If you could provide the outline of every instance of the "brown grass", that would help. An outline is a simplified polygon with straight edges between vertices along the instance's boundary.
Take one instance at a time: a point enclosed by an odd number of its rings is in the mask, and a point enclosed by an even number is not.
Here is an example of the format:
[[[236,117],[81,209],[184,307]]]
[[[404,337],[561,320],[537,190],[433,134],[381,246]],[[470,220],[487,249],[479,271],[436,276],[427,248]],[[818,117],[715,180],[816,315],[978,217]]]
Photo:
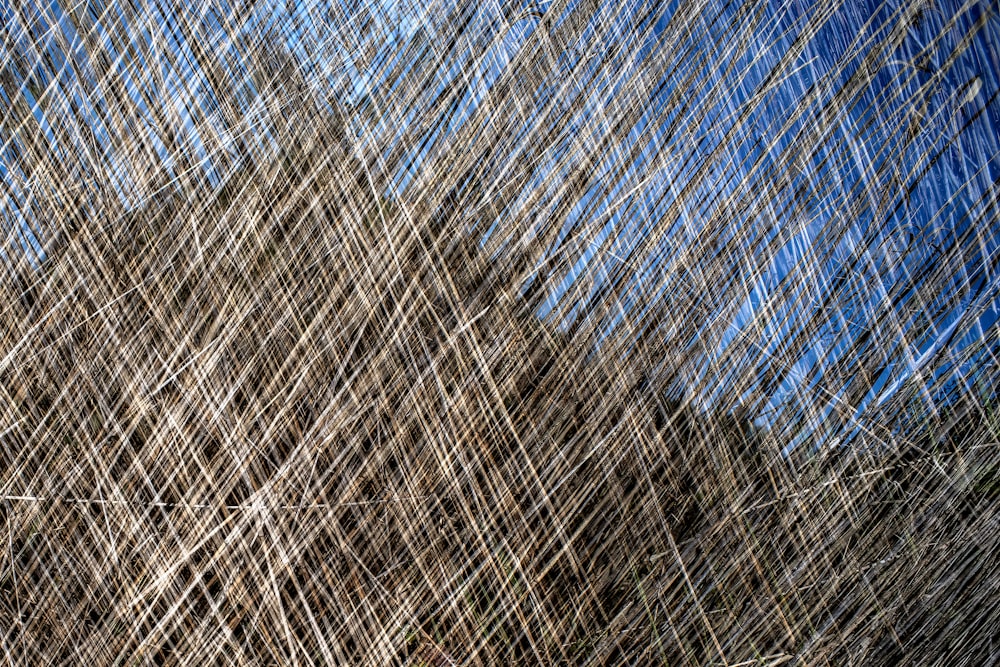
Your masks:
[[[166,169],[148,146],[127,144],[138,205],[125,208],[107,180],[73,201],[54,175],[37,211],[53,210],[40,261],[15,256],[0,288],[0,654],[9,664],[162,665],[560,665],[985,664],[997,656],[1000,480],[996,459],[1000,420],[995,404],[966,392],[928,408],[926,387],[907,386],[898,399],[856,421],[853,407],[820,420],[799,393],[778,417],[764,415],[780,367],[750,357],[705,362],[706,349],[723,331],[704,327],[739,305],[721,286],[726,275],[753,270],[752,250],[768,255],[765,241],[733,236],[713,217],[666,273],[635,294],[629,277],[658,250],[643,244],[603,284],[574,285],[547,320],[536,314],[598,231],[582,223],[558,240],[559,229],[598,176],[585,160],[622,138],[642,110],[626,99],[617,126],[581,139],[568,176],[537,186],[527,173],[583,96],[533,124],[537,142],[512,162],[489,163],[515,145],[516,128],[501,126],[526,77],[546,74],[544,57],[581,34],[590,10],[581,7],[526,48],[485,108],[452,138],[451,152],[435,145],[407,192],[391,196],[391,178],[425,128],[398,124],[401,134],[353,131],[362,111],[325,108],[295,65],[256,42],[249,50],[276,148],[267,153],[262,129],[247,123],[224,184],[212,186],[181,142],[166,148],[189,166]],[[873,388],[876,353],[856,342],[856,357],[823,377],[822,389],[840,388],[846,405]],[[383,114],[412,103],[432,125],[459,93],[434,98],[409,69]],[[632,84],[650,86],[671,64],[652,55]],[[38,156],[37,170],[71,179],[76,165]],[[753,204],[744,195],[771,177],[761,174],[728,202],[731,211]],[[849,286],[829,289],[830,309],[847,312]],[[648,237],[667,238],[679,214],[673,208]],[[789,335],[786,370],[806,341]],[[498,217],[509,225],[486,240],[482,232]],[[722,399],[704,400],[721,380],[731,383]],[[830,147],[820,129],[801,140]],[[609,327],[630,293],[635,305]],[[601,262],[617,250],[601,240]],[[206,51],[199,66],[211,72],[213,55]],[[851,373],[869,373],[861,392]]]

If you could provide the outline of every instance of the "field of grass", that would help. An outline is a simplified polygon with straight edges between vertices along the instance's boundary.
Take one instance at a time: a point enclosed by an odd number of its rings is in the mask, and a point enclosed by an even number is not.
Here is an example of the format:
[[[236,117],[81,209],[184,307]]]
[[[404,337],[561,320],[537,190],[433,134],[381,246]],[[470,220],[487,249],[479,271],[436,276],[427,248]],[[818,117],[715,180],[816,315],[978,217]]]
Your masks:
[[[5,191],[4,234],[0,315],[0,662],[13,665],[778,665],[991,664],[1000,632],[1000,411],[996,402],[996,322],[986,318],[996,293],[996,183],[977,190],[992,163],[963,144],[995,110],[992,83],[946,91],[994,14],[969,7],[933,10],[891,5],[851,38],[836,71],[807,86],[813,37],[844,8],[824,1],[770,19],[766,5],[557,3],[539,11],[507,7],[483,38],[486,8],[438,7],[405,45],[382,39],[365,10],[334,8],[317,43],[298,25],[298,52],[223,2],[212,5],[226,20],[175,11],[177,25],[129,2],[102,11],[54,3],[84,39],[72,59],[86,86],[64,83],[72,69],[29,48],[55,49],[25,11],[13,12],[0,58],[0,93],[14,102],[0,120]],[[357,60],[342,70],[378,71],[366,100],[351,85],[330,93],[297,52],[320,56],[335,37]],[[907,69],[905,98],[873,83],[918,34],[938,64]],[[924,175],[953,158],[967,176],[936,214]],[[186,75],[189,87],[156,78],[154,55]],[[152,37],[187,40],[183,67]],[[750,93],[723,85],[730,77],[760,77]],[[886,222],[902,210],[922,241]],[[185,116],[148,91],[170,91]]]

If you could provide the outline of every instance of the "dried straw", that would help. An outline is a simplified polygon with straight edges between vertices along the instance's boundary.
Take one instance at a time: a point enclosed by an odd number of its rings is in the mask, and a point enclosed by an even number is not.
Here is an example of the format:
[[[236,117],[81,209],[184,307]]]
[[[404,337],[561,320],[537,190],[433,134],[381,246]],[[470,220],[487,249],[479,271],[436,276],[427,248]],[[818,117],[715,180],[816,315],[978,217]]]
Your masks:
[[[7,664],[165,665],[984,664],[998,656],[1000,417],[996,403],[998,270],[996,80],[987,67],[1000,22],[985,4],[725,3],[598,2],[250,5],[91,0],[0,6],[0,216],[4,267],[0,284],[0,653]]]

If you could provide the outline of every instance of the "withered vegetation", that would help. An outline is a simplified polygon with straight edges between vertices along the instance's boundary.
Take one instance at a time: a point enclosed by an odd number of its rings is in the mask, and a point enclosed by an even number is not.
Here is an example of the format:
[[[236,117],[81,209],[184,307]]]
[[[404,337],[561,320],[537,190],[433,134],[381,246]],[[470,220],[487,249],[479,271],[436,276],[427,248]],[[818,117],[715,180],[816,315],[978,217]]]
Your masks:
[[[591,224],[571,221],[596,183],[641,178],[600,168],[644,115],[637,101],[661,79],[701,86],[666,50],[642,56],[607,123],[567,140],[569,120],[594,95],[585,76],[618,67],[626,52],[601,53],[595,65],[575,65],[580,90],[538,93],[557,78],[557,56],[597,29],[610,31],[594,5],[517,17],[538,25],[481,108],[440,143],[465,92],[427,84],[455,59],[461,64],[494,46],[438,44],[427,70],[386,61],[380,99],[330,105],[287,51],[228,26],[268,107],[223,109],[233,140],[212,155],[221,178],[202,169],[161,108],[104,109],[119,127],[113,146],[131,167],[131,192],[121,193],[112,178],[71,189],[93,165],[44,147],[83,140],[45,129],[27,107],[5,115],[0,138],[34,136],[18,162],[39,184],[27,210],[45,252],[10,254],[0,290],[0,652],[10,664],[247,665],[988,664],[1000,629],[1000,473],[995,385],[979,356],[963,378],[981,389],[943,393],[934,372],[861,416],[854,414],[896,349],[886,328],[905,320],[909,336],[933,328],[939,316],[875,312],[854,299],[875,265],[860,250],[840,283],[788,270],[801,292],[782,292],[789,304],[814,287],[827,300],[806,321],[770,330],[788,339],[763,361],[747,337],[727,348],[734,360],[710,359],[740,303],[730,277],[760,276],[781,244],[730,222],[751,207],[774,228],[823,204],[894,210],[896,198],[832,197],[823,171],[808,184],[790,173],[798,159],[852,150],[818,124],[736,188],[716,188],[711,166],[738,153],[689,153],[704,163],[626,257]],[[953,297],[937,269],[988,261],[991,242],[980,225],[934,256],[921,254],[892,297],[944,309],[941,300],[969,298],[976,285]],[[863,320],[844,356],[773,414],[768,402],[823,325],[837,317]],[[73,15],[105,95],[124,105],[133,93],[116,79],[98,31],[81,11]],[[234,97],[220,54],[194,53],[223,104]],[[856,48],[889,60],[898,29],[930,19],[899,9],[880,45]],[[605,276],[566,288],[566,273],[593,245]],[[722,198],[697,233],[674,227],[683,210]],[[170,159],[128,137],[144,136],[125,121],[148,116]],[[664,30],[668,41],[699,22],[704,8],[680,8]],[[470,12],[438,10],[456,40],[471,40]],[[840,398],[830,415],[802,407],[815,387]],[[4,61],[5,95],[29,78],[13,58]],[[694,145],[699,120],[678,122],[678,156]],[[853,78],[829,103],[843,112],[865,84]],[[426,149],[411,186],[397,187],[398,169]],[[726,20],[763,21],[763,12],[711,8]],[[914,115],[915,130],[900,155],[937,130]],[[652,264],[673,230],[688,245]],[[775,77],[795,72],[795,58],[775,64]],[[867,194],[892,174],[859,180]],[[573,157],[544,155],[565,139]],[[762,317],[790,317],[775,303]],[[518,101],[538,115],[516,119]],[[193,17],[179,24],[198,36]],[[984,334],[976,350],[996,347]],[[990,202],[979,220],[996,217]]]

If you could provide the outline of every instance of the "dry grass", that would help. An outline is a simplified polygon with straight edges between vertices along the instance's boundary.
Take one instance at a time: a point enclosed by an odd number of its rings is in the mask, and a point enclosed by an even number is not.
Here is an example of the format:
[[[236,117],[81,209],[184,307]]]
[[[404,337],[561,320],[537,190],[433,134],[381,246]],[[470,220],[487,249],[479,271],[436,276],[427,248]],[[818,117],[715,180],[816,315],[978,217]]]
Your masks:
[[[94,122],[67,102],[76,89],[53,73],[51,92],[23,97],[24,81],[45,82],[47,64],[29,76],[16,54],[39,19],[25,8],[5,34],[2,90],[22,100],[2,117],[0,139],[17,148],[4,211],[21,213],[43,253],[10,251],[30,233],[12,224],[0,297],[0,653],[9,664],[171,665],[454,664],[986,664],[997,656],[1000,532],[1000,418],[995,399],[996,329],[975,329],[995,297],[996,190],[991,183],[937,255],[912,242],[904,259],[887,259],[888,222],[840,258],[833,249],[854,232],[846,217],[880,219],[909,205],[902,191],[881,195],[901,158],[912,158],[910,197],[946,148],[982,129],[914,112],[907,132],[883,138],[851,110],[867,99],[883,126],[894,108],[865,73],[828,78],[788,109],[787,120],[827,107],[827,118],[785,129],[796,141],[754,158],[744,120],[768,103],[766,82],[727,118],[710,117],[718,107],[689,108],[684,94],[722,89],[725,62],[766,50],[767,12],[716,5],[619,9],[621,23],[584,3],[515,15],[487,30],[482,15],[430,6],[427,39],[389,45],[413,58],[380,60],[381,24],[366,11],[315,13],[301,47],[320,62],[346,52],[383,78],[361,100],[346,85],[327,96],[318,92],[324,75],[304,66],[235,11],[219,24],[177,10],[176,28],[194,43],[208,34],[228,36],[261,104],[244,104],[225,47],[191,52],[214,98],[182,118],[152,95],[141,105],[127,81],[183,99],[150,67],[121,75],[108,45],[169,57],[134,27],[168,34],[147,8],[123,4],[118,19],[69,12],[86,42],[87,71],[73,86],[112,101],[99,111],[109,150],[101,155],[75,130]],[[875,69],[894,58],[908,26],[925,22],[953,52],[969,8],[948,12],[888,11],[884,31],[866,27],[848,54]],[[487,96],[458,128],[446,126],[476,82],[444,78],[451,64],[482,78],[472,64],[505,39],[521,41]],[[809,160],[838,162],[854,152],[849,138],[888,158],[881,168],[843,183]],[[784,278],[770,270],[798,220],[829,220]],[[650,165],[629,169],[654,134],[644,112],[662,80],[672,84],[660,115],[675,139],[660,138]],[[845,346],[813,383],[790,370],[828,334]],[[629,190],[672,189],[675,203],[639,214]],[[806,44],[838,7],[818,2],[796,28]],[[773,281],[748,323],[736,316],[753,281]],[[916,367],[906,343],[940,336],[945,343]],[[652,52],[615,46],[650,34],[662,13],[667,21]],[[800,71],[794,50],[769,63],[781,81]],[[910,354],[911,370],[879,385],[880,369]],[[947,341],[939,323],[956,303],[967,305]],[[875,308],[866,293],[886,268],[894,270]],[[703,122],[730,134],[707,148],[697,134]],[[622,217],[609,235],[602,227],[618,209],[645,221]],[[405,187],[395,178],[426,147]],[[596,85],[617,76],[623,90],[611,95]],[[196,132],[208,152],[203,159],[183,133]],[[581,259],[590,267],[569,285],[565,278]],[[675,184],[653,181],[657,170],[673,170]],[[977,175],[958,190],[975,192]]]

